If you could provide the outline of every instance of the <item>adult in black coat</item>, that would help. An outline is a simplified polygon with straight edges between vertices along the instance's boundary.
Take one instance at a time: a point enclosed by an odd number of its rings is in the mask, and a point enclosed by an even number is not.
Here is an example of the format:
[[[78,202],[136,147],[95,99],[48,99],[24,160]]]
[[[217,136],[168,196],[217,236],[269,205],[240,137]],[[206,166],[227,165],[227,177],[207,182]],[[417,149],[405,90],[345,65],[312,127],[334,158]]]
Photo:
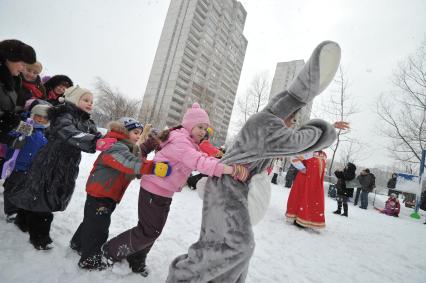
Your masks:
[[[346,166],[343,171],[337,169],[334,173],[335,175],[338,179],[336,186],[337,192],[337,200],[338,206],[337,210],[332,213],[336,214],[340,214],[343,216],[348,216],[348,206],[347,202],[349,197],[351,193],[346,187],[346,181],[348,181],[353,180],[356,176],[355,171],[356,173],[356,166],[352,163],[349,162]],[[343,204],[344,213],[342,214],[341,214],[341,210]]]
[[[50,128],[47,133],[48,141],[47,145],[42,148],[34,159],[24,187],[21,187],[10,193],[10,201],[23,210],[30,211],[28,221],[30,236],[30,240],[37,249],[36,244],[43,249],[52,242],[49,235],[50,225],[53,219],[52,212],[65,210],[73,193],[81,159],[81,151],[95,153],[96,140],[101,137],[94,123],[90,118],[90,114],[65,99],[65,103],[49,109]]]
[[[395,173],[394,172],[389,180],[388,180],[387,184],[388,192],[388,196],[389,196],[393,193],[395,193],[398,197],[401,192],[396,190],[395,191],[397,179],[397,174]]]
[[[0,143],[10,144],[13,139],[9,134],[11,130],[15,129],[18,125],[20,121],[20,117],[17,113],[17,107],[18,91],[21,86],[21,81],[19,77],[20,72],[25,68],[25,63],[32,64],[36,61],[36,53],[32,47],[18,40],[4,40],[0,42]]]

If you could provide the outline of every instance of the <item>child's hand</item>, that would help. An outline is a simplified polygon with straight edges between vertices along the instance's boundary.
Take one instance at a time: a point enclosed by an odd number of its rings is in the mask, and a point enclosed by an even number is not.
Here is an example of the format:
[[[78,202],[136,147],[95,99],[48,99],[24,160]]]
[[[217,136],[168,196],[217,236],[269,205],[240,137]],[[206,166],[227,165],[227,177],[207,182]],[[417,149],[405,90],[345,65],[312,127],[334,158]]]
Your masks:
[[[333,124],[333,126],[334,128],[342,130],[346,130],[350,128],[349,123],[344,121],[338,121]]]
[[[233,170],[233,171],[231,175],[234,179],[240,181],[240,182],[244,182],[248,179],[249,175],[249,171],[248,170],[245,166],[238,164],[234,164],[233,166],[232,164]]]
[[[112,147],[113,144],[117,142],[117,139],[113,138],[101,138],[96,141],[96,150],[101,151],[105,151]]]

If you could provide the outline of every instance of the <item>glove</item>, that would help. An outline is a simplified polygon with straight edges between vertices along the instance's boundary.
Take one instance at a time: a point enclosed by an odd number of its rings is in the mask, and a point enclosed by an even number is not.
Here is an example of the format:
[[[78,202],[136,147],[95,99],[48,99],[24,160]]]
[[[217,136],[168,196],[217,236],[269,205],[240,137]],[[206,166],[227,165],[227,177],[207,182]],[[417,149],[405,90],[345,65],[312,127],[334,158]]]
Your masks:
[[[159,162],[155,163],[155,164],[152,172],[157,176],[161,177],[165,177],[170,175],[172,171],[172,167],[166,162]]]
[[[249,173],[248,169],[244,166],[239,164],[236,164],[232,165],[233,169],[233,173],[230,175],[236,180],[237,180],[241,182],[245,182],[249,177]]]
[[[160,177],[165,177],[170,175],[172,171],[172,169],[167,162],[159,162],[155,163],[151,160],[144,160],[141,169],[140,173],[143,175],[146,174],[153,174]]]
[[[112,147],[113,144],[117,142],[117,139],[115,138],[101,138],[96,141],[96,150],[101,151],[105,151]]]

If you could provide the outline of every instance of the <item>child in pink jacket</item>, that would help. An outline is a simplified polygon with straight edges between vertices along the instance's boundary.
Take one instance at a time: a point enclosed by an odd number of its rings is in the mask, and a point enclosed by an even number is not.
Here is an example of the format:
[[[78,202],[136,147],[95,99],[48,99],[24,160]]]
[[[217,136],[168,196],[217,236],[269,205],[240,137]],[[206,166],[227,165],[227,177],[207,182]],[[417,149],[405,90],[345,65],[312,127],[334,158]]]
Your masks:
[[[172,199],[174,193],[181,191],[192,171],[196,170],[209,176],[220,177],[224,174],[229,174],[238,180],[244,182],[248,177],[248,171],[243,165],[236,165],[230,166],[221,164],[219,159],[208,156],[200,151],[199,144],[203,139],[210,124],[209,118],[207,114],[198,103],[194,103],[192,108],[188,109],[183,118],[182,125],[163,132],[158,136],[161,141],[160,148],[154,158],[154,162],[168,162],[173,169],[170,175],[164,178],[145,175],[141,177],[141,187],[139,195],[138,212],[139,220],[137,226],[120,234],[106,243],[102,248],[104,255],[109,262],[115,262],[126,258],[133,272],[139,273],[144,276],[148,276],[148,270],[145,263],[146,256],[155,241],[160,235],[167,219]]]

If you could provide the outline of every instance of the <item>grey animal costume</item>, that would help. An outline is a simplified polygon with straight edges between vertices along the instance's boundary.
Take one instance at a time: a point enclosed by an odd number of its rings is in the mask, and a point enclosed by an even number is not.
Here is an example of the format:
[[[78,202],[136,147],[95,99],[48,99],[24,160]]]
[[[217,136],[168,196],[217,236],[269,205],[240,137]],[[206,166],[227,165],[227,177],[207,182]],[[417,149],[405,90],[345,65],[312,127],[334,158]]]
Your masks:
[[[325,89],[333,78],[340,61],[340,48],[335,42],[325,41],[315,49],[311,57],[290,87],[274,97],[262,111],[251,116],[237,136],[236,141],[228,150],[221,161],[226,164],[246,164],[251,175],[261,173],[271,163],[271,159],[285,156],[289,156],[322,149],[331,145],[337,137],[333,126],[322,120],[313,120],[296,130],[287,128],[282,120],[304,106]],[[199,240],[190,247],[188,253],[177,257],[170,266],[167,282],[244,282],[248,271],[249,262],[255,247],[254,238],[247,205],[248,184],[234,180],[229,174],[219,178],[208,178],[205,189],[202,216],[202,226]]]

